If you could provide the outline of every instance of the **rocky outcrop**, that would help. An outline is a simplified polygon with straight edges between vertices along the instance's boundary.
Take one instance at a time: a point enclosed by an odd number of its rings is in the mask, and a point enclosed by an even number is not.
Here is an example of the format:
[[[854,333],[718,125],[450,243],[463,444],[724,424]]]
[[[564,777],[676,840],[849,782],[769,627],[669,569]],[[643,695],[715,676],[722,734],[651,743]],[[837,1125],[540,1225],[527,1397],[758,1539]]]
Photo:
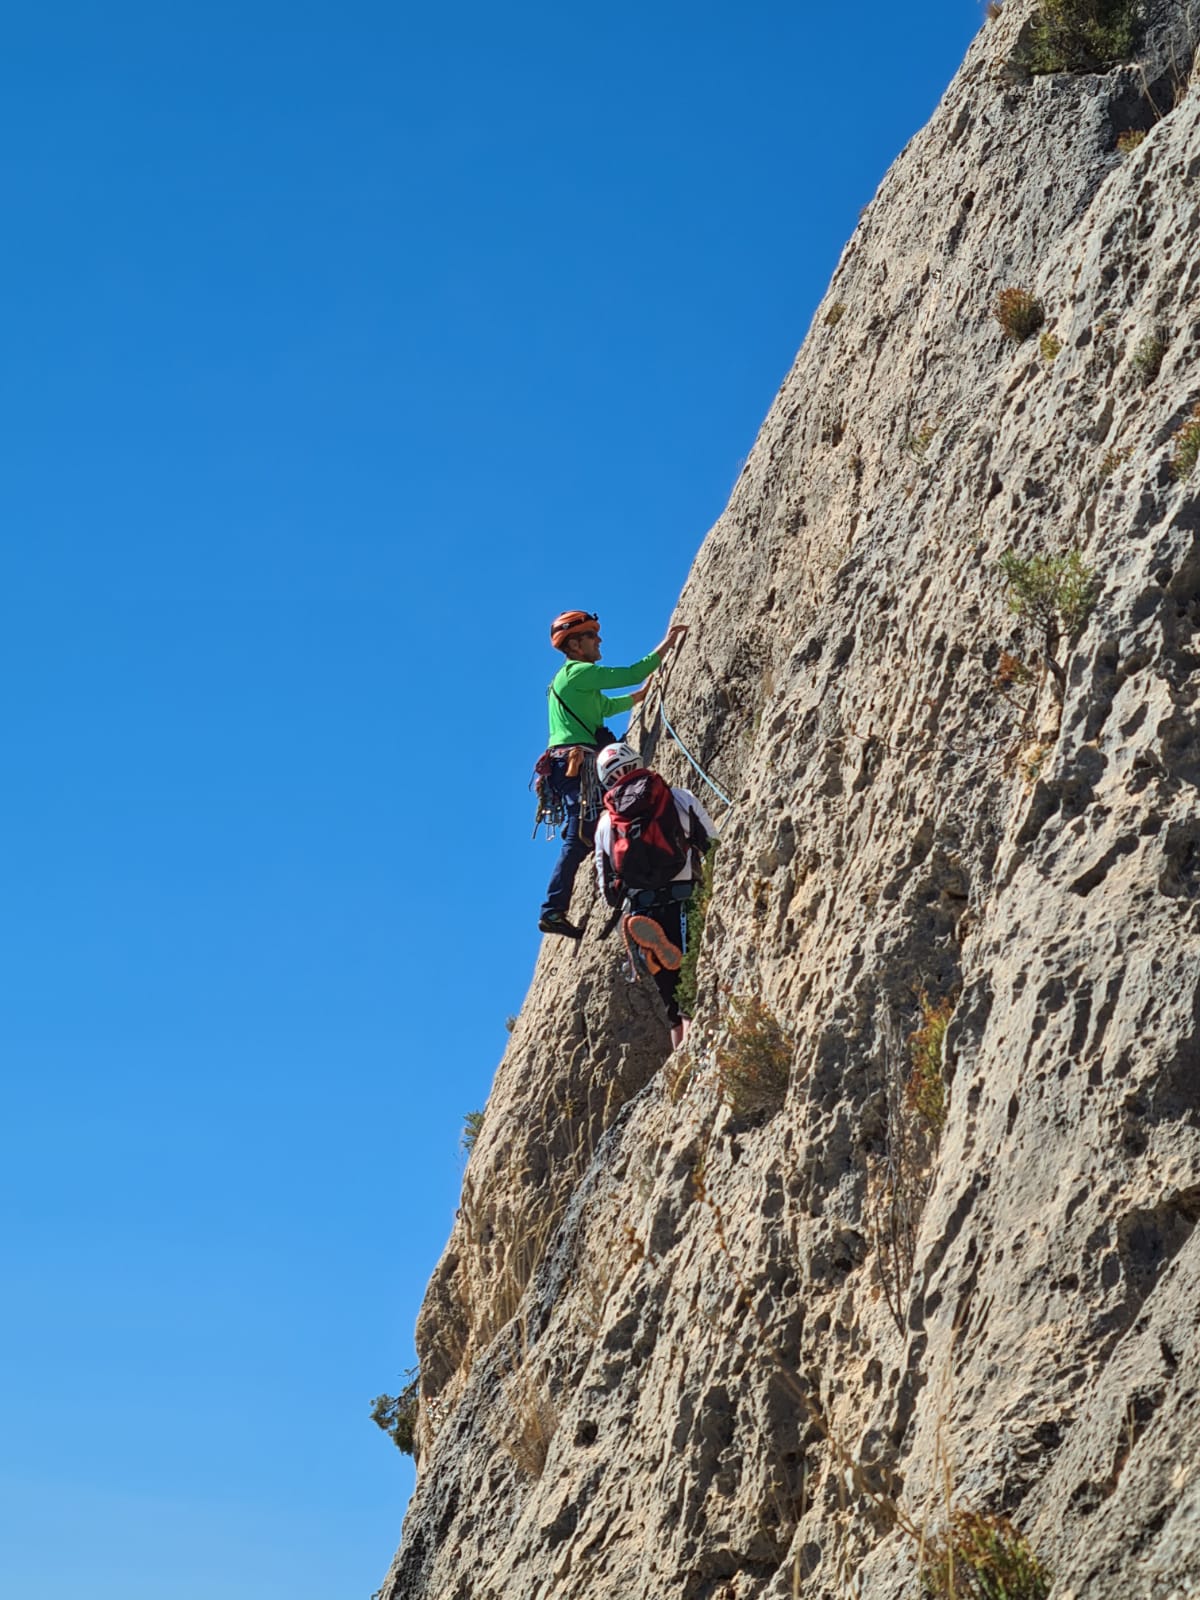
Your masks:
[[[461,1212],[420,1314],[420,1477],[384,1600],[691,1600],[917,1594],[920,1551],[957,1505],[1011,1518],[1053,1578],[1056,1600],[1200,1594],[1200,670],[1200,472],[1171,467],[1200,394],[1200,88],[1191,76],[1200,5],[1149,3],[1138,61],[1107,72],[1028,77],[1019,64],[1032,6],[1013,0],[982,31],[932,121],[899,158],[856,230],[723,516],[704,543],[677,607],[691,637],[643,731],[645,748],[676,782],[691,772],[664,730],[663,709],[705,770],[730,794],[705,932],[694,1047],[672,1057],[651,995],[624,982],[596,910],[578,952],[547,941],[466,1171]],[[998,562],[1010,548],[1023,560],[1078,555],[1086,572],[1081,616],[1018,617]],[[750,1107],[729,1086],[749,995],[788,1036],[787,1077]],[[992,308],[1013,287],[1041,302],[1045,337],[1007,338]],[[914,1033],[936,1050],[926,1117],[908,1090]]]

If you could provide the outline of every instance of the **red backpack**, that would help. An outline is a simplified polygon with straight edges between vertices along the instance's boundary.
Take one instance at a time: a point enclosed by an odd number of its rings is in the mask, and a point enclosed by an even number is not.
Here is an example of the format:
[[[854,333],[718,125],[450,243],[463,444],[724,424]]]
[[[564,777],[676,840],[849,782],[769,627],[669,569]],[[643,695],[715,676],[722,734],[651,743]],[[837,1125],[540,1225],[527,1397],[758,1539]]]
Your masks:
[[[688,860],[690,844],[680,820],[671,788],[660,775],[647,769],[634,769],[620,777],[603,796],[611,827],[609,851],[615,873],[626,890],[650,890],[662,888],[674,880]]]

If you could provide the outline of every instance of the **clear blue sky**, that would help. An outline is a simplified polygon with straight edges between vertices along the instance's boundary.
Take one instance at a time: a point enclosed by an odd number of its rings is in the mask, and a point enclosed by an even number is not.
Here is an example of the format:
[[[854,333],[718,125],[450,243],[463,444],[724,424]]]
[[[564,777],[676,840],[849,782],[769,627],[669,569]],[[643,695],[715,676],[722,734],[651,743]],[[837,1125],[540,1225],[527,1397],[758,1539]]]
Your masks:
[[[395,1546],[412,1470],[368,1420],[369,1402],[412,1362],[412,1322],[458,1200],[462,1114],[482,1105],[537,954],[535,918],[554,848],[531,844],[527,771],[543,742],[548,617],[567,605],[600,609],[610,663],[642,654],[661,634],[701,536],[716,518],[861,208],[908,137],[925,121],[982,18],[974,0],[820,9],[798,3],[418,8],[320,0],[7,7],[1,53],[0,671],[3,675],[0,1205],[5,1312],[0,1320],[0,1593],[25,1600],[368,1600]]]

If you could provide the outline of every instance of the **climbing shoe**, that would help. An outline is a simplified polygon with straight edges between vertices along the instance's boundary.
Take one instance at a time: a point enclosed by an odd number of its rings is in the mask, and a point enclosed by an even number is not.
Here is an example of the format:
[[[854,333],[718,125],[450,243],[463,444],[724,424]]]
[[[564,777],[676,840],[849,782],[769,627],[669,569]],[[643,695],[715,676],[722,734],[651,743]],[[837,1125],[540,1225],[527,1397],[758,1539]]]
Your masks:
[[[628,936],[645,952],[649,969],[652,973],[658,970],[678,971],[683,958],[681,950],[669,939],[659,924],[651,917],[634,914],[625,918],[625,928]]]
[[[543,912],[538,923],[539,930],[544,933],[558,935],[577,940],[581,939],[583,930],[571,923],[563,913],[555,911]]]

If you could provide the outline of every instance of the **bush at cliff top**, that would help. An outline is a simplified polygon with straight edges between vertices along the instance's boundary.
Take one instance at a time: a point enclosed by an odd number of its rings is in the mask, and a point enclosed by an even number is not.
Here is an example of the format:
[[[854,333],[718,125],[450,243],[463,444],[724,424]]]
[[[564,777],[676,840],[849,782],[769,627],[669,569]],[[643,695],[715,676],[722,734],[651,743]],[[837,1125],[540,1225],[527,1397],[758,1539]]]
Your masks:
[[[1033,17],[1025,62],[1033,74],[1064,72],[1100,72],[1133,55],[1138,39],[1139,30],[1136,4],[1129,0],[1044,0],[1041,10]]]
[[[405,1375],[410,1380],[397,1396],[378,1395],[372,1403],[371,1417],[378,1427],[390,1436],[401,1453],[414,1454],[416,1424],[419,1412],[419,1375],[414,1371]]]

